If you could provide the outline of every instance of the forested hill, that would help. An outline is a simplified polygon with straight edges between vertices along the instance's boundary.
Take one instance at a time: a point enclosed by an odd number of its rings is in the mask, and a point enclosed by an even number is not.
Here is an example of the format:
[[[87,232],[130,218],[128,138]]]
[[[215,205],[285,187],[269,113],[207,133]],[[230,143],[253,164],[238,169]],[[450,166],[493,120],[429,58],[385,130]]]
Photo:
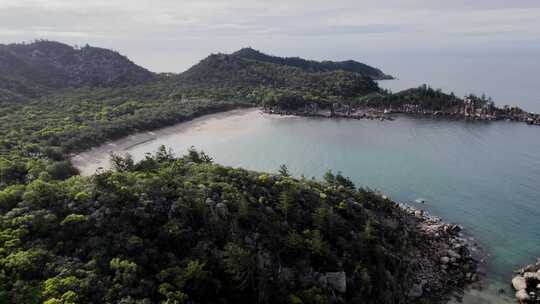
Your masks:
[[[286,90],[290,92],[299,92],[303,94],[310,94],[323,97],[333,96],[346,97],[361,96],[379,90],[377,84],[370,78],[358,73],[340,70],[324,71],[310,71],[297,67],[269,62],[243,58],[242,56],[222,54],[213,54],[177,77],[178,85],[184,87],[195,87],[209,89],[232,90],[249,95],[253,90],[263,88]]]
[[[136,85],[145,83],[156,78],[155,74],[135,64],[125,57],[114,51],[101,48],[86,46],[78,49],[62,43],[50,41],[37,41],[32,43],[0,45],[0,91],[4,91],[7,96],[8,91],[12,94],[33,97],[56,89],[72,87],[112,87]]]
[[[291,178],[283,167],[280,174],[266,174],[214,165],[205,154],[193,151],[181,159],[175,159],[165,148],[135,165],[130,159],[115,158],[114,162],[117,172],[105,172],[89,178],[75,177],[65,181],[54,181],[43,176],[27,185],[12,186],[0,192],[0,303],[50,304],[107,303],[140,304],[163,303],[289,303],[294,304],[343,303],[390,304],[417,303],[407,297],[416,263],[416,257],[421,251],[414,225],[409,225],[404,214],[394,203],[371,192],[356,189],[348,179],[340,175],[327,174],[324,182]]]
[[[234,56],[263,62],[267,62],[282,65],[296,67],[309,72],[324,72],[341,70],[351,72],[358,73],[374,80],[391,79],[393,78],[386,74],[379,69],[373,67],[366,64],[351,60],[338,62],[330,61],[323,61],[321,62],[312,60],[308,60],[298,57],[283,57],[271,56],[250,48],[244,48],[232,54]]]
[[[64,178],[74,173],[66,159],[69,154],[93,147],[106,141],[126,136],[136,132],[164,127],[202,115],[248,105],[255,106],[274,99],[290,102],[316,101],[329,103],[338,100],[352,99],[380,90],[373,80],[358,73],[343,71],[311,72],[295,67],[247,59],[231,55],[211,55],[184,73],[177,75],[156,75],[137,66],[115,52],[91,47],[75,48],[56,42],[41,41],[30,44],[13,44],[0,46],[0,117],[3,122],[0,126],[0,189],[8,185],[28,182],[46,171],[54,178]]]

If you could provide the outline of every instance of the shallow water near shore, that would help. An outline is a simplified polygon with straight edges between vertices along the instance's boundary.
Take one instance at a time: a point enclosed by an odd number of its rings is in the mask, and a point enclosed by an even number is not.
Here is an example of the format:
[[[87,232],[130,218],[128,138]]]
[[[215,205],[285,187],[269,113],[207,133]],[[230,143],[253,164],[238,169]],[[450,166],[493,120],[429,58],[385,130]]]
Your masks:
[[[94,173],[98,167],[108,167],[109,152],[130,153],[137,160],[154,151],[161,145],[166,145],[181,155],[191,146],[205,151],[219,163],[230,166],[275,172],[284,163],[294,175],[320,178],[328,170],[340,171],[351,178],[357,185],[379,190],[394,199],[425,210],[450,222],[461,224],[487,252],[486,276],[483,290],[466,291],[462,303],[513,303],[510,297],[513,293],[508,287],[514,269],[535,261],[540,254],[540,151],[540,127],[510,122],[475,122],[421,119],[399,116],[393,121],[380,121],[287,117],[264,115],[254,108],[212,115],[159,131],[139,134],[75,156],[72,160],[85,176]],[[506,296],[498,296],[498,288],[507,288]],[[425,204],[414,202],[420,198],[425,199]]]

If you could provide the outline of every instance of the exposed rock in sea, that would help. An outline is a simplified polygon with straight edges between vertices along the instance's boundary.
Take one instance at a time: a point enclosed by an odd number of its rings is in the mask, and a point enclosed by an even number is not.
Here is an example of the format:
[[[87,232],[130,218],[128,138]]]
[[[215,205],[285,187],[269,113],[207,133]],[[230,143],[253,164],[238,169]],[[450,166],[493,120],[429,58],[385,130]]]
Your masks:
[[[527,284],[525,278],[521,276],[517,276],[512,279],[512,284],[515,290],[523,290],[527,288]]]
[[[515,271],[516,275],[512,280],[512,285],[516,292],[515,296],[517,300],[521,303],[540,303],[540,259],[538,259],[537,263],[528,265],[520,269]]]
[[[531,300],[531,298],[530,296],[525,289],[520,289],[522,290],[517,291],[515,295],[516,299],[523,302],[526,302]]]

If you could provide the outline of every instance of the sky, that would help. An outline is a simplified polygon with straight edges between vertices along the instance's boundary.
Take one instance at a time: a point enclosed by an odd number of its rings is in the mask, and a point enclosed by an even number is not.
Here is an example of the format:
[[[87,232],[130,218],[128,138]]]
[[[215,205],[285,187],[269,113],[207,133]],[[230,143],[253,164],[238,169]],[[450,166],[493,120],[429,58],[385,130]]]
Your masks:
[[[480,54],[491,53],[518,54],[525,53],[534,54],[540,52],[540,0],[399,0],[357,1],[281,0],[266,1],[252,0],[115,0],[0,0],[0,43],[27,42],[36,39],[56,40],[73,45],[89,45],[115,49],[141,65],[155,72],[181,72],[211,53],[227,53],[249,46],[271,54],[282,56],[299,56],[314,59],[354,59],[362,61],[366,59],[381,60],[379,55],[394,56],[398,54]]]

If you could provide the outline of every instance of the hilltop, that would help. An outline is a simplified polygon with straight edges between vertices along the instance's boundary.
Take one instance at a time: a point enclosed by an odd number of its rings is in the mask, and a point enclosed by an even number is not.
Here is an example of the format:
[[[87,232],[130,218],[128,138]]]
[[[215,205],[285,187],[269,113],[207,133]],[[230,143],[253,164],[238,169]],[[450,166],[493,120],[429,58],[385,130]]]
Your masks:
[[[308,60],[298,57],[280,57],[268,55],[252,48],[244,48],[232,54],[232,55],[237,57],[259,61],[300,68],[305,71],[310,72],[322,72],[337,71],[341,70],[360,74],[373,80],[393,79],[393,77],[384,73],[379,69],[373,67],[366,64],[351,60],[338,62],[330,61],[323,61],[321,62],[312,60]]]
[[[157,82],[155,94],[182,96],[203,96],[215,98],[233,98],[253,100],[249,96],[255,91],[263,88],[282,91],[284,90],[291,94],[312,95],[325,99],[332,97],[344,98],[361,96],[380,90],[374,80],[390,78],[377,68],[353,61],[336,62],[326,61],[320,62],[298,58],[283,58],[267,55],[249,48],[245,48],[231,54],[212,54],[181,74],[159,75],[137,65],[124,56],[112,50],[88,46],[79,48],[52,41],[37,41],[32,43],[25,43],[0,45],[0,101],[14,101],[41,97],[64,89],[91,88],[119,88],[140,87]]]
[[[227,89],[244,93],[247,97],[253,90],[262,88],[277,89],[313,94],[326,97],[331,96],[351,97],[364,95],[379,90],[378,86],[371,78],[359,73],[340,70],[331,70],[321,71],[304,69],[296,66],[276,63],[266,60],[259,60],[238,55],[238,52],[233,54],[212,54],[176,78],[180,86],[198,87],[224,90]]]
[[[38,41],[31,43],[0,45],[0,88],[7,91],[29,97],[35,97],[43,93],[64,88],[127,86],[142,84],[157,78],[155,74],[135,64],[126,57],[121,55],[117,52],[106,49],[88,46],[77,48],[62,43],[51,41]]]

